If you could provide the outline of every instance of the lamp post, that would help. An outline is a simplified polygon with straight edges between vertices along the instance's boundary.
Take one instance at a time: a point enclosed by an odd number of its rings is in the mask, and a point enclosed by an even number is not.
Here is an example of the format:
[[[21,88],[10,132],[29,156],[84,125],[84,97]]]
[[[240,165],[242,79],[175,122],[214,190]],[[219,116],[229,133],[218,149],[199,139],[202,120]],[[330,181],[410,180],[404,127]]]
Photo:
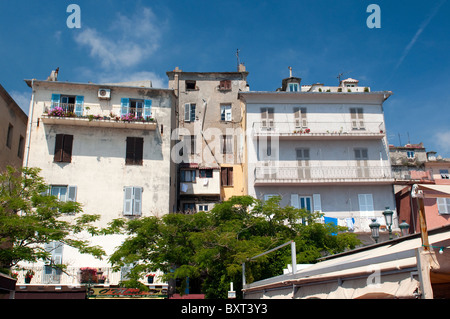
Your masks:
[[[401,224],[399,224],[399,228],[401,229],[402,235],[402,236],[406,236],[408,233],[410,225],[404,220],[403,219]]]
[[[389,233],[389,237],[390,241],[393,237],[392,236],[392,231],[393,215],[393,211],[388,208],[390,207],[386,207],[386,209],[383,213],[383,214],[385,218],[386,224],[388,227]]]
[[[372,223],[370,225],[369,223],[370,230],[371,228],[372,238],[376,241],[374,242],[378,243],[379,233],[380,224],[378,223],[377,223],[376,219],[372,219]]]

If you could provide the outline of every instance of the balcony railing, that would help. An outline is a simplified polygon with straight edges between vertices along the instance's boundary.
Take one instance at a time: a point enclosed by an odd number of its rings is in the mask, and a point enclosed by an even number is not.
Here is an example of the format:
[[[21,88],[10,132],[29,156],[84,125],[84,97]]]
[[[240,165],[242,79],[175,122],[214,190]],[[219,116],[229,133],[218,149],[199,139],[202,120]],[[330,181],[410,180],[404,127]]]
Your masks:
[[[335,121],[333,122],[328,122],[308,121],[304,119],[299,119],[298,121],[284,122],[274,121],[269,119],[261,122],[254,122],[252,126],[252,132],[254,137],[269,136],[276,136],[280,138],[290,138],[313,139],[324,137],[328,138],[343,139],[361,138],[365,139],[369,138],[374,139],[379,139],[385,136],[385,127],[383,122],[358,121],[342,122]]]
[[[43,266],[38,267],[25,267],[25,269],[17,269],[12,271],[18,273],[17,285],[26,284],[25,275],[27,270],[32,270],[34,274],[29,284],[46,285],[72,285],[74,286],[86,284],[82,279],[80,267],[68,267],[63,273],[62,271]],[[101,267],[96,269],[96,276],[91,280],[90,284],[103,285],[118,285],[122,280],[126,279],[127,269],[123,269],[122,271],[115,271],[110,267]],[[156,275],[154,278],[154,284],[164,284]]]
[[[119,116],[120,112],[120,107],[114,108],[106,113],[101,111],[98,105],[84,103],[81,107],[81,110],[76,108],[80,108],[77,104],[59,103],[57,105],[48,103],[44,105],[44,112],[41,117],[43,123],[48,124],[70,125],[83,126],[113,128],[139,129],[142,130],[156,130],[157,122],[155,119],[151,118],[144,119],[140,114],[128,114],[125,116]]]
[[[345,183],[388,182],[393,181],[391,170],[389,166],[363,166],[359,167],[337,166],[319,167],[309,166],[287,167],[280,166],[276,167],[264,166],[255,168],[255,184],[291,184],[330,183],[340,182]]]

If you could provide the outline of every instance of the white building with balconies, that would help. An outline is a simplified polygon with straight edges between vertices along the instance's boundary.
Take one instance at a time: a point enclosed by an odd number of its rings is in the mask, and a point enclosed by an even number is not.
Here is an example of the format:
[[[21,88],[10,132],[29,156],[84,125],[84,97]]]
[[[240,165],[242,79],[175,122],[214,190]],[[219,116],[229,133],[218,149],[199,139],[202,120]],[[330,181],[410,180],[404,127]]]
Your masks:
[[[382,213],[388,207],[395,211],[395,201],[393,191],[393,179],[391,171],[383,110],[383,103],[393,93],[388,91],[371,92],[369,87],[358,87],[358,81],[353,79],[342,80],[339,87],[326,87],[321,84],[300,86],[300,78],[291,77],[283,80],[283,87],[274,92],[242,92],[238,94],[246,107],[247,140],[248,194],[263,200],[275,195],[282,196],[281,204],[323,213],[326,221],[330,221],[357,231],[370,231],[369,225],[374,217],[382,225],[386,225]]]

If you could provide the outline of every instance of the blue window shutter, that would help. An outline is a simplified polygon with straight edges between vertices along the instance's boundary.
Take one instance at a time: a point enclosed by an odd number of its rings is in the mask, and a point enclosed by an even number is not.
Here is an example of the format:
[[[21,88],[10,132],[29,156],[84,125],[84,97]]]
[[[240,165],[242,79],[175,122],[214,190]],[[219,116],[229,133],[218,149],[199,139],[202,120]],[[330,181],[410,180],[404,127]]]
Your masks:
[[[51,108],[49,109],[53,110],[53,108],[58,107],[60,104],[60,94],[52,94],[51,101]]]
[[[124,209],[123,214],[126,215],[132,215],[133,213],[133,187],[124,187]]]
[[[145,100],[144,103],[144,118],[147,119],[149,117],[151,117],[151,112],[152,100]]]
[[[75,107],[75,113],[77,116],[81,116],[83,115],[84,105],[84,96],[76,96]]]
[[[122,98],[121,101],[121,116],[126,116],[129,112],[129,98]]]
[[[140,187],[135,187],[134,190],[134,200],[133,215],[138,216],[140,216],[142,212],[142,188]]]

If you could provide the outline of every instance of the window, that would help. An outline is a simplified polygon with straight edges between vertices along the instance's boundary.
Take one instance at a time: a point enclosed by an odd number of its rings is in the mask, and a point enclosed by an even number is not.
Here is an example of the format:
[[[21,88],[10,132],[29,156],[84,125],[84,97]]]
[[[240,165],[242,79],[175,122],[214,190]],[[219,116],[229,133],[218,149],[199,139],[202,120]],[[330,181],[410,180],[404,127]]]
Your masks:
[[[221,170],[221,186],[233,186],[233,167],[222,167]]]
[[[126,144],[126,160],[125,164],[128,165],[143,165],[143,138],[135,137],[127,137]]]
[[[143,189],[140,187],[124,187],[124,207],[123,214],[127,216],[140,216],[142,213],[142,195]]]
[[[55,284],[60,283],[60,280],[62,272],[61,268],[56,268],[51,265],[62,265],[63,250],[64,244],[58,241],[53,241],[45,244],[44,248],[50,255],[50,261],[47,261],[44,267],[44,275],[43,282],[49,284]]]
[[[364,123],[363,112],[363,108],[350,108],[351,119],[352,127],[353,130],[363,129],[365,128]]]
[[[231,80],[221,80],[219,86],[219,90],[231,90]]]
[[[450,214],[450,198],[437,198],[437,202],[439,214]]]
[[[73,135],[59,134],[57,134],[56,137],[55,145],[54,158],[54,162],[58,162],[69,163],[71,162],[72,153],[73,139]]]
[[[261,108],[261,127],[264,128],[269,128],[269,129],[274,127],[274,108]]]
[[[196,170],[181,170],[180,172],[180,176],[181,182],[196,182]]]
[[[310,150],[307,148],[300,148],[296,149],[296,156],[297,160],[309,160],[310,158]]]
[[[183,140],[184,144],[183,149],[186,148],[189,154],[194,155],[196,154],[196,136],[194,135],[186,135]],[[182,155],[181,153],[180,155]],[[184,154],[184,151],[183,152]]]
[[[407,151],[407,158],[409,158],[413,159],[415,156],[415,152],[413,151]]]
[[[130,114],[136,117],[142,117],[146,119],[147,118],[151,117],[151,112],[152,100],[145,100],[125,98],[121,98],[121,117],[126,116]]]
[[[232,109],[231,105],[221,105],[221,121],[231,121],[232,119],[231,115],[232,115],[231,111]]]
[[[24,147],[24,137],[22,136],[20,136],[19,141],[18,147],[18,151],[17,155],[20,159],[21,158],[23,157]]]
[[[299,90],[299,84],[297,83],[289,83],[288,86],[288,91],[291,92],[298,92]]]
[[[200,169],[199,172],[199,177],[204,178],[212,178],[213,176],[213,170],[211,169]]]
[[[55,108],[55,107],[59,107],[61,108],[66,112],[74,113],[78,116],[82,116],[83,115],[84,105],[84,96],[76,96],[56,94],[52,94],[51,101],[51,110]]]
[[[446,169],[442,169],[441,171],[440,169],[440,174],[442,179],[450,179],[449,171]]]
[[[231,135],[222,135],[222,140],[221,138],[222,146],[222,154],[232,154],[233,152],[233,136]]]
[[[196,81],[192,80],[186,80],[185,82],[185,86],[186,90],[196,90]]]
[[[368,150],[365,148],[356,148],[354,149],[355,159],[358,160],[367,160],[368,158]]]
[[[307,126],[306,112],[306,108],[294,107],[293,110],[295,123],[295,127],[300,128],[306,128]]]
[[[11,149],[12,144],[13,130],[13,125],[11,124],[9,124],[7,133],[6,146]]]
[[[55,196],[58,200],[63,202],[72,201],[76,201],[77,190],[77,186],[57,185],[51,185],[50,188],[50,195]]]
[[[264,194],[264,201],[266,201],[273,197],[280,196],[276,194]]]
[[[373,199],[372,194],[358,194],[359,208],[361,215],[366,215],[367,218],[369,215],[373,215],[374,214],[370,214],[374,212]]]
[[[196,118],[195,109],[196,111],[196,104],[190,103],[186,103],[185,106],[185,115],[184,120],[187,122],[194,122]]]
[[[194,212],[196,211],[195,204],[196,203],[184,203],[183,206],[183,211],[186,212]]]
[[[202,211],[208,211],[208,205],[199,205],[198,207],[200,208],[197,210]]]

